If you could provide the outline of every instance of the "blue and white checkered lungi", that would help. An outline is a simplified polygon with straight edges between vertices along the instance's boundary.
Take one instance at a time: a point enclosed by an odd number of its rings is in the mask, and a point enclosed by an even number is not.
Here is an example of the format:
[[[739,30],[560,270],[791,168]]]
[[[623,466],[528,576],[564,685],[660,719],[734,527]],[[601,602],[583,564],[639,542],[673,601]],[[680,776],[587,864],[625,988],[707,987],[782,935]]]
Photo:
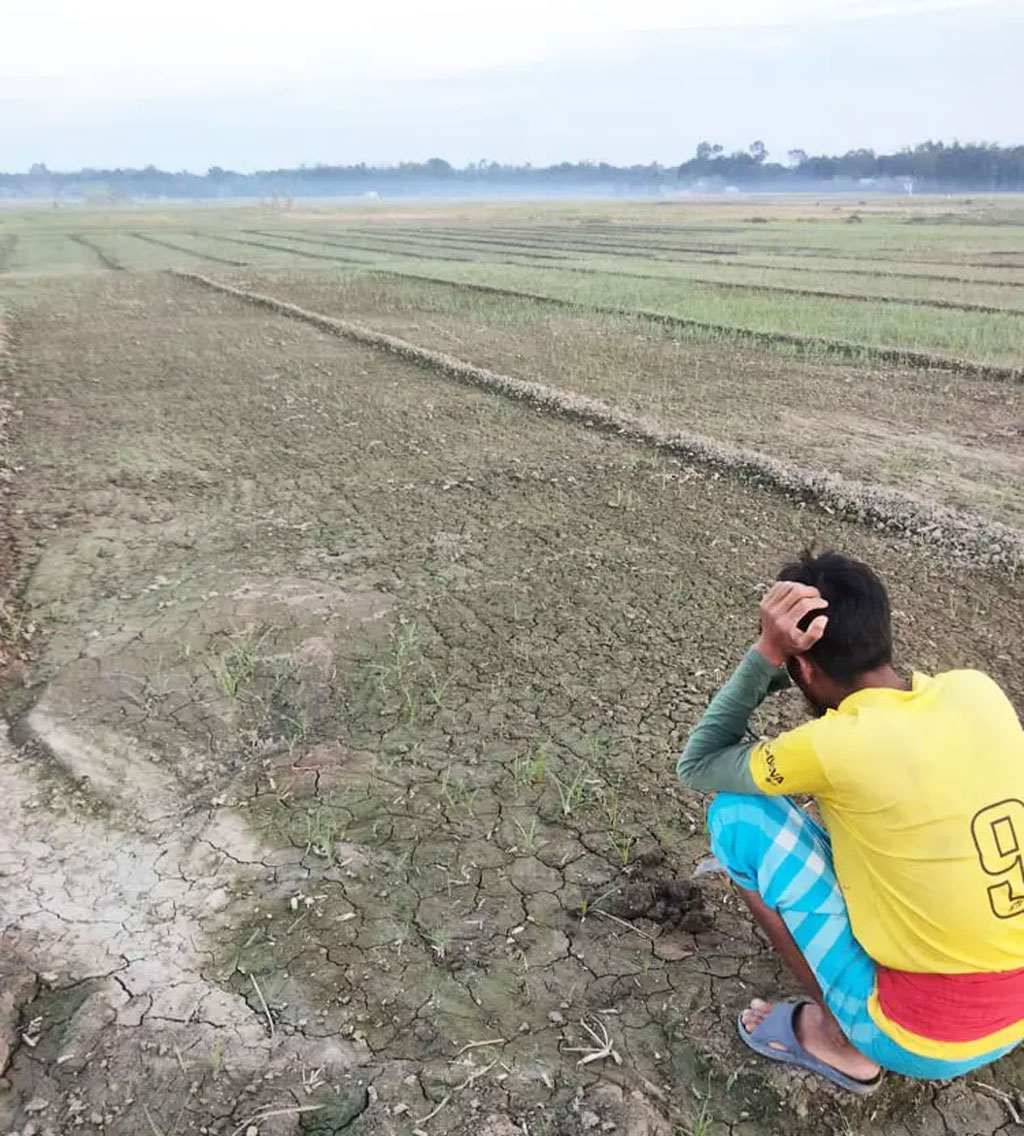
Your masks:
[[[955,1077],[995,1060],[1011,1050],[1013,1046],[967,1060],[951,1061],[913,1054],[882,1032],[868,1013],[868,1000],[875,987],[876,964],[854,938],[847,908],[836,877],[829,834],[789,798],[720,793],[711,804],[707,818],[713,852],[739,887],[757,892],[767,906],[779,912],[819,983],[825,1002],[853,1046],[887,1070],[919,1079],[945,1079]]]

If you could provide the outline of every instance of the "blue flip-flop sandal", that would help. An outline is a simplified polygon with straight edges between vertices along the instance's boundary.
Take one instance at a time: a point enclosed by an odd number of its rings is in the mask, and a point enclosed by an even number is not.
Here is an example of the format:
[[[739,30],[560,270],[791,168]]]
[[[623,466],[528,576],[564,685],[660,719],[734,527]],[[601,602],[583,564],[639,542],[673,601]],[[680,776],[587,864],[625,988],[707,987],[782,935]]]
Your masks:
[[[746,1045],[764,1057],[804,1068],[821,1076],[852,1093],[859,1095],[869,1095],[878,1088],[883,1078],[882,1071],[870,1081],[856,1080],[814,1056],[805,1049],[796,1036],[794,1028],[795,1014],[806,1002],[776,1004],[757,1028],[751,1032],[746,1029],[740,1016],[737,1022],[740,1036]]]

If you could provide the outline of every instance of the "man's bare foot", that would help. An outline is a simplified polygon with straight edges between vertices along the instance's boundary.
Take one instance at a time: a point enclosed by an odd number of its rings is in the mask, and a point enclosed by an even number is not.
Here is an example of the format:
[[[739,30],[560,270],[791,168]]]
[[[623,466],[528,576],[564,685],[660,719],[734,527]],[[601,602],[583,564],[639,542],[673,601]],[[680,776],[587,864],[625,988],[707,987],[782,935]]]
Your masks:
[[[816,1003],[808,1002],[803,1004],[794,1019],[794,1031],[799,1042],[810,1054],[848,1076],[868,1083],[880,1074],[880,1067],[862,1054],[846,1039],[833,1019]],[[773,1007],[770,1003],[755,998],[741,1016],[743,1027],[749,1032],[755,1030],[764,1020]]]

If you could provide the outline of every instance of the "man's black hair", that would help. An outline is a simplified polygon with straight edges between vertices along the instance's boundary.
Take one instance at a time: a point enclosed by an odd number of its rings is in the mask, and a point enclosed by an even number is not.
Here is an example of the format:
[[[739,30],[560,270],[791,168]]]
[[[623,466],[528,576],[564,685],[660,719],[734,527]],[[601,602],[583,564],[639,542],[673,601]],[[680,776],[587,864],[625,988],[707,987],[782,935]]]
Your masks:
[[[892,636],[889,598],[883,583],[868,565],[833,551],[818,555],[806,550],[798,560],[785,566],[778,575],[779,580],[797,582],[815,587],[828,602],[828,622],[823,637],[806,653],[828,677],[840,684],[849,684],[860,675],[892,662]],[[800,624],[804,628],[820,613],[812,611]]]

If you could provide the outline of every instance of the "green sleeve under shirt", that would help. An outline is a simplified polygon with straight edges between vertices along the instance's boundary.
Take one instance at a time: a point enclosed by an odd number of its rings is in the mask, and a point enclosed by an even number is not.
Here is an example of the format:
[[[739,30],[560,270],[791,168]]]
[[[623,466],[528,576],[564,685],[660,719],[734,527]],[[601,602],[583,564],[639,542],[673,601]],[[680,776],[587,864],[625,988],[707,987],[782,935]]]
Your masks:
[[[690,789],[708,792],[760,793],[750,771],[750,758],[755,742],[743,739],[747,733],[749,717],[769,693],[782,689],[789,685],[789,677],[784,667],[776,667],[755,649],[750,648],[730,678],[715,695],[690,737],[677,763],[677,774],[681,782]]]

